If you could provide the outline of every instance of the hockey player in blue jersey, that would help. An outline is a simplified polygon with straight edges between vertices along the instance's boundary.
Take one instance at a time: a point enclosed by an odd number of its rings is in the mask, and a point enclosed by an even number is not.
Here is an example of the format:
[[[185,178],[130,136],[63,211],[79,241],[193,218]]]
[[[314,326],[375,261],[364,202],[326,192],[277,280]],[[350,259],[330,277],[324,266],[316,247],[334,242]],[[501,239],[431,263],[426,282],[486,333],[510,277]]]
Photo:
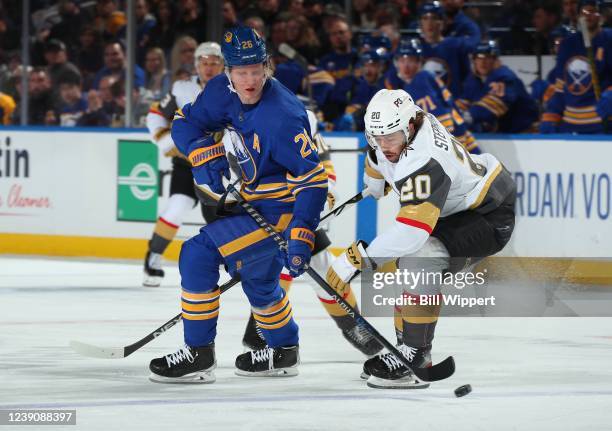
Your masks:
[[[499,57],[499,49],[495,41],[484,41],[479,44],[474,54],[474,71],[465,82],[463,96],[456,102],[463,110],[463,118],[468,122],[470,130],[477,132],[489,132],[518,133],[531,131],[538,118],[538,109],[535,102],[528,94],[522,81],[506,66],[500,64]]]
[[[469,54],[475,47],[469,38],[461,37],[443,37],[442,33],[444,24],[444,11],[438,0],[430,3],[425,3],[419,10],[419,23],[422,39],[423,68],[441,80],[454,96],[458,96],[461,92],[463,82],[470,72]]]
[[[228,177],[229,168],[224,145],[215,143],[211,133],[227,128],[232,135],[231,146],[241,169],[243,183],[240,193],[278,230],[283,232],[288,242],[287,255],[281,256],[275,243],[246,213],[238,211],[203,227],[199,234],[183,244],[179,260],[182,290],[181,298],[185,345],[176,352],[150,361],[151,379],[158,382],[213,382],[216,363],[214,349],[220,294],[218,285],[220,264],[225,264],[232,276],[240,276],[254,316],[268,344],[265,348],[239,355],[236,359],[236,374],[254,376],[296,376],[299,361],[298,344],[298,328],[293,319],[291,305],[279,284],[279,275],[284,264],[295,278],[304,272],[309,262],[319,216],[327,197],[327,174],[319,159],[311,135],[309,121],[302,103],[278,81],[271,79],[264,40],[253,30],[245,27],[237,27],[225,32],[222,48],[227,73],[213,78],[193,102],[178,110],[172,125],[172,137],[178,149],[190,159],[196,185],[209,187],[215,194],[224,192],[223,177]]]
[[[402,89],[409,93],[415,102],[423,111],[432,113],[442,124],[452,134],[471,152],[476,153],[480,152],[473,136],[469,131],[461,115],[454,109],[452,95],[439,78],[435,78],[432,74],[422,69],[422,57],[420,43],[416,38],[411,41],[404,41],[398,48],[394,56],[395,73],[387,75],[385,82],[385,89]]]
[[[464,6],[464,0],[442,0],[442,5],[444,9],[446,17],[443,34],[447,37],[460,37],[467,38],[470,44],[474,47],[480,42],[481,36],[481,32],[477,23],[463,13],[462,9]]]
[[[554,71],[555,80],[555,92],[547,103],[541,119],[540,128],[541,133],[600,133],[604,131],[604,123],[601,118],[611,115],[608,100],[612,99],[612,29],[601,28],[601,16],[599,10],[599,2],[595,0],[581,0],[579,7],[580,19],[584,19],[591,43],[596,76],[593,75],[582,31],[570,35],[561,42]]]

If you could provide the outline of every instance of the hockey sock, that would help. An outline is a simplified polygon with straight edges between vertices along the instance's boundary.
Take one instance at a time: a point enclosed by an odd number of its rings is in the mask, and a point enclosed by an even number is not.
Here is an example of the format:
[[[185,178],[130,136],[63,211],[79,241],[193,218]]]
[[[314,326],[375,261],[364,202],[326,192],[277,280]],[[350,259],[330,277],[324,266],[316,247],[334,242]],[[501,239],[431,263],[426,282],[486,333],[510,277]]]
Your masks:
[[[441,307],[440,305],[421,304],[417,296],[418,304],[412,305],[405,305],[402,309],[402,318],[403,322],[402,329],[403,340],[404,344],[413,347],[423,347],[430,346],[434,337],[434,333]]]
[[[167,247],[177,234],[179,227],[167,221],[161,217],[159,217],[155,226],[153,234],[149,242],[149,250],[154,253],[163,254]]]

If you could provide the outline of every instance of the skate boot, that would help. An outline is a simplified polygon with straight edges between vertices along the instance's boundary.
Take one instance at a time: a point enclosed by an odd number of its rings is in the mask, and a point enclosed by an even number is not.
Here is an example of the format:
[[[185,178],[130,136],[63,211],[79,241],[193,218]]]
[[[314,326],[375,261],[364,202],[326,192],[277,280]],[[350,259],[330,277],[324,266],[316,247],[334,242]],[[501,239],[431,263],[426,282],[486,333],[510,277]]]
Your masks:
[[[269,347],[244,353],[240,355],[236,358],[236,374],[240,376],[273,377],[282,377],[295,376],[298,374],[299,354],[299,346],[278,347],[272,348]]]
[[[186,345],[174,353],[158,358],[152,360],[149,367],[151,372],[149,379],[154,382],[165,383],[213,383],[216,379],[213,371],[216,367],[216,363],[214,347],[214,343],[209,345],[200,347],[191,347]]]
[[[155,253],[148,251],[145,257],[144,266],[144,273],[143,286],[148,287],[159,287],[164,276],[164,272],[161,268],[161,254]]]
[[[268,345],[260,329],[257,325],[252,313],[251,312],[243,337],[242,342],[243,346],[248,350],[246,351],[255,350],[259,350],[264,348]]]
[[[380,351],[383,347],[364,327],[357,325],[353,318],[349,316],[331,316],[335,323],[341,330],[343,337],[354,347],[365,355],[371,357]]]
[[[396,356],[391,353],[384,353],[370,359],[364,363],[364,368],[361,377],[367,380],[367,385],[373,388],[396,389],[420,389],[429,387],[429,383],[420,381],[416,377]],[[431,366],[431,362],[430,347],[422,348],[414,348],[401,344],[396,347],[409,362],[413,367],[427,367]]]

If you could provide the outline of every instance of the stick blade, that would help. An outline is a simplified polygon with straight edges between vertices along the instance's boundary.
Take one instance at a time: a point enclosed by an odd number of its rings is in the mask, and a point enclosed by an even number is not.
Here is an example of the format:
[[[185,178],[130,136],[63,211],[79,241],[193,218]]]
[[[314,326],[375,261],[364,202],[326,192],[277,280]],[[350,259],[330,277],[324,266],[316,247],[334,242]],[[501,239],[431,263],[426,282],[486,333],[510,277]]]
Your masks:
[[[73,340],[70,343],[70,347],[75,351],[80,354],[84,356],[105,359],[115,359],[124,358],[126,355],[123,347],[100,347],[77,341]]]

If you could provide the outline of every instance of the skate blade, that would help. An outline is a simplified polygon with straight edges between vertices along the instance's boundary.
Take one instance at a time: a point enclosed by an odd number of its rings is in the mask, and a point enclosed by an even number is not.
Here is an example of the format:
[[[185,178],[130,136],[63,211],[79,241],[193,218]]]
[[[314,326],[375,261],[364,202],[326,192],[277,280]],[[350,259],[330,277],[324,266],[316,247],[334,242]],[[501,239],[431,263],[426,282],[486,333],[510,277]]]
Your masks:
[[[149,376],[149,380],[156,383],[184,384],[208,384],[213,383],[217,380],[215,374],[211,371],[198,371],[200,372],[191,373],[184,376],[178,377],[168,377],[162,376],[152,373]]]
[[[281,368],[256,372],[250,372],[238,369],[235,370],[235,374],[239,376],[252,377],[292,377],[298,375],[298,369],[295,367],[289,367],[285,368]]]
[[[152,276],[150,276],[145,273],[145,275],[142,283],[143,287],[160,287],[162,279],[164,279],[162,277]]]
[[[364,380],[367,380],[370,376],[371,375],[364,373],[366,372],[362,372],[360,375],[360,378]]]
[[[412,377],[407,377],[399,379],[394,380],[390,380],[379,378],[375,376],[371,375],[367,380],[367,386],[372,388],[381,389],[423,389],[427,388],[431,385],[425,382],[421,382],[417,380]]]

